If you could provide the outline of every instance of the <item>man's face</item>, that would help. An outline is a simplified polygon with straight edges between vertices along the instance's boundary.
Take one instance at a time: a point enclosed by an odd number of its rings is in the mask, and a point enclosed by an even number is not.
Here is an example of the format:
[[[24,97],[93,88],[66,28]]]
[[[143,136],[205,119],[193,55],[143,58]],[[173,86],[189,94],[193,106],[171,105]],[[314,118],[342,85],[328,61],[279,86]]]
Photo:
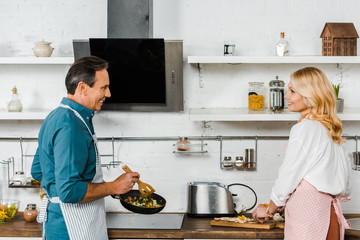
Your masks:
[[[94,111],[99,111],[101,108],[105,99],[111,97],[111,95],[109,87],[110,82],[108,73],[106,69],[96,71],[95,78],[95,82],[93,86],[88,88],[87,94],[86,98],[87,98],[87,107],[90,109]]]

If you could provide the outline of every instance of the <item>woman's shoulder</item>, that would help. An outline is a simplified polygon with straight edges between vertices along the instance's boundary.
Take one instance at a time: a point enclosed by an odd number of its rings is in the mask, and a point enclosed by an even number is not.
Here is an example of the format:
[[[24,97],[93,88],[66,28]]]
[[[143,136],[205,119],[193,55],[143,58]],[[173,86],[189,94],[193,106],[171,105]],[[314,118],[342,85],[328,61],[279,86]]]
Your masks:
[[[326,127],[318,121],[309,119],[303,119],[302,121],[294,125],[291,129],[290,135],[293,137],[302,138],[306,137],[307,138],[313,136],[317,136],[327,133]]]

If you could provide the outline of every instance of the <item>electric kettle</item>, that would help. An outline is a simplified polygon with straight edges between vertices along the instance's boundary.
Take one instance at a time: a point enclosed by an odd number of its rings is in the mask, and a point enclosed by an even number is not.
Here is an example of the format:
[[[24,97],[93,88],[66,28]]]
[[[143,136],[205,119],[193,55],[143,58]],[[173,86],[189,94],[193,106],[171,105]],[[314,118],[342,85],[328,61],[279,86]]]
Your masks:
[[[223,184],[216,182],[188,182],[188,202],[187,215],[191,217],[213,217],[234,216],[238,214],[236,210],[235,211],[236,205],[234,204],[233,197],[237,194],[233,194],[229,191],[229,187],[236,185],[243,186],[250,189],[255,196],[255,202],[252,207],[244,210],[247,211],[255,207],[257,202],[257,196],[254,190],[248,186],[244,184],[238,183],[231,184],[227,186]]]

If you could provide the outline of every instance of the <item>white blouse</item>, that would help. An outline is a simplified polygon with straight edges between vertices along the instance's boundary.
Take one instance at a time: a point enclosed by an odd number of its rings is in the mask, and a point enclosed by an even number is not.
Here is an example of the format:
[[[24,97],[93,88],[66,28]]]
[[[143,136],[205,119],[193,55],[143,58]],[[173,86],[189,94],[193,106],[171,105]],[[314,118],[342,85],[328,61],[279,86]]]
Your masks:
[[[335,196],[348,197],[350,194],[350,175],[351,167],[350,160],[342,144],[338,144],[334,142],[329,135],[326,127],[319,122],[313,120],[303,119],[301,122],[293,126],[290,133],[289,141],[284,160],[279,170],[279,174],[272,189],[270,197],[273,202],[278,206],[284,206],[287,200],[295,189],[302,179],[304,179],[314,186],[318,191],[330,194]]]

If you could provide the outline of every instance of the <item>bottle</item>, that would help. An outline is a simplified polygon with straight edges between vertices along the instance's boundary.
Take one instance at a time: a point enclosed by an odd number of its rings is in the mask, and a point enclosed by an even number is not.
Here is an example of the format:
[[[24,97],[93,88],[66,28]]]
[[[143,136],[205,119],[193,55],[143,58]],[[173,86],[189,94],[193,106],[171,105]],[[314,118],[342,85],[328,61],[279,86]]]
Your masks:
[[[249,82],[248,97],[248,109],[251,110],[257,110],[255,111],[263,110],[265,106],[265,95],[264,82]]]
[[[37,215],[38,217],[39,211],[37,209],[36,204],[27,204],[27,206],[24,212],[24,217],[25,221],[29,222],[33,222],[36,221]]]
[[[177,150],[182,151],[188,151],[190,147],[190,142],[187,137],[179,137],[179,138],[176,144]]]
[[[276,43],[275,54],[275,55],[280,56],[288,56],[289,54],[289,45],[287,41],[285,40],[285,36],[284,32],[281,32],[280,36],[280,40]]]
[[[22,105],[18,97],[17,91],[18,91],[15,85],[12,90],[13,94],[12,95],[12,99],[8,104],[8,111],[11,112],[21,112],[22,110]]]

